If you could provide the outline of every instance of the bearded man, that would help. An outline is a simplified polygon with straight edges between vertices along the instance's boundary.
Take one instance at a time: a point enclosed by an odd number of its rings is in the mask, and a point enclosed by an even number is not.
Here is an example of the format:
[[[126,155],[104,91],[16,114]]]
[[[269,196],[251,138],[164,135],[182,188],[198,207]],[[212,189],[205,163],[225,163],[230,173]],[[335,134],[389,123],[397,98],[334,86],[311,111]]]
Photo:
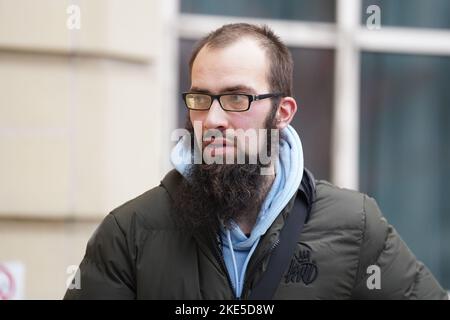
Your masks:
[[[315,180],[311,172],[304,168],[301,139],[290,124],[297,110],[297,104],[292,95],[293,62],[289,50],[269,28],[241,23],[222,26],[199,41],[190,60],[191,88],[181,95],[189,111],[185,133],[173,150],[171,159],[175,169],[168,173],[159,186],[113,210],[104,220],[90,240],[80,268],[81,288],[68,289],[66,299],[364,299],[446,299],[447,295],[427,268],[417,260],[394,229],[383,217],[373,199],[358,192],[338,188],[327,182]]]

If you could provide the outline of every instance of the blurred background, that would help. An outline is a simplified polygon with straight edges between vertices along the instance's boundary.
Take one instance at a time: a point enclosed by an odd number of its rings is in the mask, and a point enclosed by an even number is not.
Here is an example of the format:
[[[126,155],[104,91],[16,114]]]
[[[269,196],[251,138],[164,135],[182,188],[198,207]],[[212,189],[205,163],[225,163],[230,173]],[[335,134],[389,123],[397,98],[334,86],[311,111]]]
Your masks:
[[[294,89],[299,108],[293,124],[302,139],[306,166],[320,179],[326,179],[342,187],[357,189],[376,198],[381,209],[419,259],[424,261],[445,288],[450,287],[450,0],[163,0],[0,0],[0,299],[61,299],[83,255],[88,239],[105,215],[114,208],[155,186],[170,168],[171,131],[184,125],[186,113],[179,94],[189,88],[188,59],[194,43],[202,36],[225,23],[236,22],[265,23],[272,27],[291,49],[295,64]]]

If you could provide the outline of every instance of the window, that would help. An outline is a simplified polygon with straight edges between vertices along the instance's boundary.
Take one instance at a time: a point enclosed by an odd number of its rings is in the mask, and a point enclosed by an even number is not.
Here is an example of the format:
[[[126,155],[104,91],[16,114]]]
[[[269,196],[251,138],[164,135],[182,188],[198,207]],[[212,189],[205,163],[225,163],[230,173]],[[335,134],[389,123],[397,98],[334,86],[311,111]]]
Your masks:
[[[424,28],[450,28],[450,1],[446,0],[370,0],[364,0],[362,8],[363,9],[362,16],[363,17],[362,24],[366,24],[364,18],[366,14],[365,9],[371,5],[378,5],[382,10],[382,25],[387,26],[409,27]]]
[[[376,198],[390,223],[394,225],[416,255],[421,258],[439,279],[449,287],[450,279],[450,270],[444,266],[450,266],[450,253],[448,249],[450,224],[450,202],[447,194],[450,189],[450,92],[447,87],[450,80],[450,57],[438,57],[392,54],[364,53],[362,60],[362,75],[360,173],[360,189]]]
[[[279,1],[267,0],[229,0],[225,1],[221,0],[183,0],[181,3],[181,11],[184,13],[203,14],[229,16],[265,18],[276,19],[298,20],[331,22],[335,21],[335,0],[305,0],[289,1],[283,0]]]

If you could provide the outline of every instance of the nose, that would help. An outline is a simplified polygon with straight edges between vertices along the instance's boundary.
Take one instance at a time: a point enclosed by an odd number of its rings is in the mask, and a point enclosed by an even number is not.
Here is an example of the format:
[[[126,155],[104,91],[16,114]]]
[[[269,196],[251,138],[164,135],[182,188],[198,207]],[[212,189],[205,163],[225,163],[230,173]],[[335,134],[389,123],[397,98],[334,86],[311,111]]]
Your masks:
[[[221,108],[219,102],[216,98],[212,103],[211,107],[210,108],[207,112],[208,112],[204,121],[205,130],[206,129],[218,129],[222,130],[227,128],[228,124],[227,116],[227,112]]]

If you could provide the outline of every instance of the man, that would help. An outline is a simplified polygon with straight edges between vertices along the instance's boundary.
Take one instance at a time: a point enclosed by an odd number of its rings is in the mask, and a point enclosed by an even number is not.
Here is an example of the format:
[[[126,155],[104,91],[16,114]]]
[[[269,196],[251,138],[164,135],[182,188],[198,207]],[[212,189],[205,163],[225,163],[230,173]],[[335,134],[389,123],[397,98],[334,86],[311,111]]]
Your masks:
[[[293,63],[288,49],[269,28],[245,24],[230,24],[217,29],[199,42],[190,61],[191,89],[182,96],[189,110],[186,134],[177,144],[171,157],[176,169],[168,173],[159,186],[126,203],[109,214],[89,241],[80,269],[81,289],[68,289],[65,299],[245,299],[257,297],[259,285],[271,273],[270,262],[278,248],[285,248],[287,242],[279,237],[289,226],[288,220],[300,211],[296,203],[302,200],[308,210],[303,229],[295,235],[291,253],[269,298],[280,299],[446,299],[447,295],[426,267],[416,259],[396,232],[382,216],[374,200],[358,192],[341,189],[323,181],[315,181],[311,173],[303,167],[303,153],[300,138],[289,125],[298,108],[292,94]]]

